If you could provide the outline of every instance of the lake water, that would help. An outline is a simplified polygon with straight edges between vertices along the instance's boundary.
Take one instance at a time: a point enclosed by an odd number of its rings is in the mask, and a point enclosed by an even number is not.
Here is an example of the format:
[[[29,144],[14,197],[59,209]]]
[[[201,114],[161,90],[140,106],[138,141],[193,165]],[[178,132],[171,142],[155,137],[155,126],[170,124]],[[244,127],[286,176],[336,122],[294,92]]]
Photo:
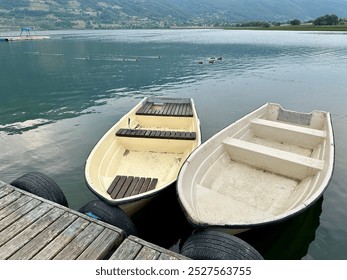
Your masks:
[[[119,30],[115,31],[74,31],[52,32],[50,40],[0,43],[0,180],[9,182],[30,171],[39,171],[52,177],[63,190],[71,207],[76,210],[95,197],[87,188],[84,181],[84,163],[90,151],[102,135],[129,110],[145,96],[193,97],[201,123],[203,141],[227,125],[267,102],[277,102],[287,109],[307,112],[317,109],[331,112],[335,134],[336,148],[336,160],[333,178],[322,199],[306,212],[287,222],[274,226],[250,231],[239,236],[252,245],[267,259],[347,259],[347,145],[347,33],[321,32],[231,31],[221,30]],[[178,241],[192,231],[185,219],[177,202],[174,187],[160,199],[156,199],[133,218],[142,238],[167,248],[177,249]],[[222,57],[213,64],[207,63],[210,57]]]

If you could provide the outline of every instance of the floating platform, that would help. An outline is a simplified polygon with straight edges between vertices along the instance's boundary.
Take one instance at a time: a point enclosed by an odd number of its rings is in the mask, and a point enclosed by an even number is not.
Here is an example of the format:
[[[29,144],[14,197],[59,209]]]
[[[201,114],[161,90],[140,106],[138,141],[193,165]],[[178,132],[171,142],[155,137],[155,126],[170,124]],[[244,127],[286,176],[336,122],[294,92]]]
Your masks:
[[[27,192],[0,181],[0,260],[47,260],[51,259],[58,260],[103,260],[107,259],[118,260],[153,260],[160,259],[171,260],[188,259],[182,255],[150,243],[134,236],[125,237],[124,233],[121,229],[97,220],[78,212]]]
[[[35,40],[41,40],[48,39],[51,37],[47,36],[10,36],[6,37],[0,37],[0,41],[6,41],[4,42],[14,41],[18,41]]]

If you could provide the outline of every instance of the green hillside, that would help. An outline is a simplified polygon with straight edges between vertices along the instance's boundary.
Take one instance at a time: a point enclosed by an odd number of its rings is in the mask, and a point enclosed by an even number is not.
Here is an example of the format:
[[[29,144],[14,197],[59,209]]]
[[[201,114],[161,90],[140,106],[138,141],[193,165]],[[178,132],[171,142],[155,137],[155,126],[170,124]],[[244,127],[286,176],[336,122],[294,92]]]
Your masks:
[[[176,26],[185,26],[192,25],[199,26],[231,23],[254,20],[275,21],[284,21],[297,18],[303,21],[315,18],[325,14],[335,14],[341,17],[347,17],[347,0],[223,0],[104,0],[100,1],[94,0],[0,0],[0,30],[15,30],[23,26],[29,26],[37,29],[104,28],[158,28]]]

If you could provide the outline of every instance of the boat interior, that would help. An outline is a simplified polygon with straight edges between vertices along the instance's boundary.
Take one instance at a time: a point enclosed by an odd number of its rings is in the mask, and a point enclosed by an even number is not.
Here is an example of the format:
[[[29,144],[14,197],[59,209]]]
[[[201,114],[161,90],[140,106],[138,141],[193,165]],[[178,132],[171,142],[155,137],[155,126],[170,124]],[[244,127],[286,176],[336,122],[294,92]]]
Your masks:
[[[192,116],[194,112],[190,100],[183,103],[178,103],[174,99],[175,103],[153,102],[148,102],[140,106],[134,108],[129,114],[124,117],[106,134],[94,154],[93,165],[91,175],[93,181],[98,181],[95,185],[104,195],[111,185],[114,186],[121,184],[114,181],[117,176],[140,178],[152,178],[155,182],[150,189],[143,188],[139,193],[146,191],[158,190],[172,183],[176,180],[180,168],[184,161],[189,155],[198,145],[200,141],[200,128],[197,118]],[[125,196],[135,195],[136,193],[127,193]],[[114,194],[112,198],[123,198]]]
[[[270,108],[259,110],[235,123],[233,129],[227,130],[219,136],[221,145],[214,150],[206,159],[199,159],[205,163],[200,166],[195,177],[195,201],[191,201],[202,220],[221,224],[231,220],[240,224],[265,220],[290,210],[303,203],[316,193],[325,177],[324,172],[328,165],[325,162],[326,149],[329,149],[327,123],[327,115],[323,112],[315,111],[309,114],[286,111],[276,104],[269,104]],[[222,217],[215,217],[220,211],[224,211]]]

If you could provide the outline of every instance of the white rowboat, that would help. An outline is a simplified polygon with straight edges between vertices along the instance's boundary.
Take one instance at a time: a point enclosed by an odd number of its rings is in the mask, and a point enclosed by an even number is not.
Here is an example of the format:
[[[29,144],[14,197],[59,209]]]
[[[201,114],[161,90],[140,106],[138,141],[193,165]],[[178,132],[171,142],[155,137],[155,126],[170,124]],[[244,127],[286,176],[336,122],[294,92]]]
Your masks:
[[[182,167],[177,182],[177,190],[180,203],[189,221],[196,227],[219,227],[233,229],[233,234],[255,227],[278,222],[289,218],[303,211],[317,200],[321,196],[328,185],[333,172],[334,160],[334,141],[331,120],[329,112],[315,111],[308,113],[303,113],[285,110],[278,104],[267,103],[224,129],[205,142],[190,155]]]
[[[166,98],[145,98],[128,113],[124,116],[103,136],[90,153],[85,166],[85,176],[88,187],[102,200],[112,205],[119,205],[127,214],[131,215],[142,207],[149,199],[165,189],[176,181],[180,168],[189,155],[201,142],[200,124],[198,119],[193,100],[188,98]]]

